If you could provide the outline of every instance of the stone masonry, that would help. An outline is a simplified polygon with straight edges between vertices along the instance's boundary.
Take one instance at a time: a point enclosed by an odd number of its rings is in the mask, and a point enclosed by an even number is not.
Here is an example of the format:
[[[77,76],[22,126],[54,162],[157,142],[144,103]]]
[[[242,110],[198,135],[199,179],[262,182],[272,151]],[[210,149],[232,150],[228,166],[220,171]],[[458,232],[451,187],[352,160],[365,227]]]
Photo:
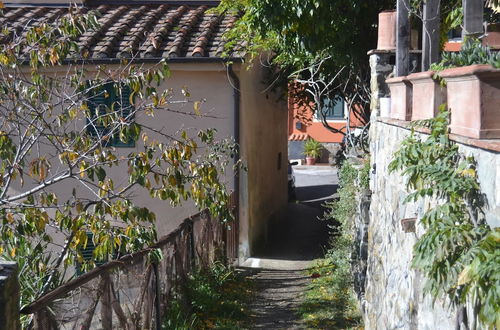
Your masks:
[[[417,221],[431,205],[429,200],[405,204],[403,202],[408,193],[406,189],[406,179],[397,173],[389,173],[388,166],[401,143],[410,133],[406,126],[396,121],[380,118],[379,98],[390,96],[385,80],[394,71],[390,51],[370,51],[372,101],[372,114],[370,132],[371,172],[370,179],[371,201],[363,207],[369,207],[369,216],[357,219],[358,234],[361,268],[361,272],[356,279],[357,283],[364,281],[364,293],[362,288],[360,298],[362,304],[366,329],[433,329],[438,330],[455,329],[456,310],[451,309],[446,301],[436,301],[434,305],[429,295],[424,296],[422,289],[425,281],[424,277],[410,267],[413,254],[413,247],[417,240],[423,233],[423,228]],[[485,141],[481,143],[471,143],[464,140],[457,143],[462,154],[474,157],[477,163],[477,172],[482,191],[487,199],[486,220],[491,227],[500,227],[500,153]],[[401,219],[417,218],[415,231],[405,232],[402,227]],[[362,271],[366,266],[366,276]]]
[[[424,278],[410,267],[412,256],[413,246],[423,233],[423,227],[416,221],[416,232],[403,232],[401,220],[407,218],[420,218],[432,201],[420,201],[416,203],[402,203],[408,193],[406,189],[406,179],[397,173],[389,173],[388,166],[395,151],[399,148],[401,141],[411,133],[408,129],[383,121],[372,121],[371,151],[372,169],[370,188],[372,192],[368,230],[368,249],[367,272],[365,285],[364,314],[366,329],[455,329],[456,311],[450,308],[446,301],[438,301],[433,305],[430,296],[424,296],[422,290]],[[500,153],[458,143],[459,149],[464,155],[473,156],[477,162],[477,172],[482,191],[487,198],[486,220],[491,227],[500,227]]]

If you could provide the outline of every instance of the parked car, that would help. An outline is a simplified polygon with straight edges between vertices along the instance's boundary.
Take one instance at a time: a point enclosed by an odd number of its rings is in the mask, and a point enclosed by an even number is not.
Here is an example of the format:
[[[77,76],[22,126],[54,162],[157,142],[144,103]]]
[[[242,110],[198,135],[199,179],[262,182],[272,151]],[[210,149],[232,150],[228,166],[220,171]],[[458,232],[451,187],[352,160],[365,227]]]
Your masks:
[[[296,199],[295,185],[295,178],[292,165],[293,166],[298,165],[298,161],[292,162],[288,161],[288,201],[292,201]]]

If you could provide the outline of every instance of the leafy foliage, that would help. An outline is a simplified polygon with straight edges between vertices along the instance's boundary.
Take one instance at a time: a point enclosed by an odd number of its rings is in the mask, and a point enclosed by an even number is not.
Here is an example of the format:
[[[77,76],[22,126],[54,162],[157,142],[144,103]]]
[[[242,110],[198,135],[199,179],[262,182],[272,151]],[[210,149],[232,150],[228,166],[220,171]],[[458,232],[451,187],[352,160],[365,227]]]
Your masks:
[[[432,198],[436,205],[428,209],[422,217],[421,222],[426,230],[414,247],[413,267],[423,272],[427,278],[425,289],[435,297],[447,297],[455,306],[469,302],[478,310],[479,320],[489,327],[500,326],[500,263],[500,228],[491,228],[486,224],[483,216],[484,200],[477,178],[474,158],[461,155],[457,145],[450,140],[448,134],[449,113],[443,110],[436,118],[413,123],[413,127],[423,126],[430,129],[430,135],[423,141],[415,136],[413,129],[411,134],[402,144],[390,165],[390,171],[401,170],[403,175],[408,176],[408,188],[412,191],[405,200],[415,201],[421,198]]]
[[[237,148],[231,140],[219,141],[214,129],[202,131],[190,138],[186,132],[173,133],[159,127],[149,126],[147,118],[152,118],[155,114],[171,111],[174,104],[192,104],[195,110],[187,116],[201,117],[200,101],[191,101],[187,89],[183,90],[184,97],[176,101],[173,89],[160,87],[170,72],[165,61],[146,67],[125,61],[112,68],[92,65],[92,70],[87,70],[85,50],[79,49],[76,41],[86,31],[97,28],[97,21],[93,12],[83,15],[70,8],[68,15],[51,24],[45,23],[25,27],[20,35],[3,28],[0,49],[0,220],[0,253],[20,263],[23,305],[58,285],[69,267],[77,262],[85,270],[94,267],[96,261],[105,260],[140,249],[156,241],[155,214],[143,205],[137,205],[135,196],[141,194],[177,206],[189,198],[201,209],[207,208],[215,218],[230,222],[229,199],[222,178]],[[89,231],[93,239],[93,259],[85,263],[81,252],[87,245]],[[96,94],[107,100],[110,94],[116,95],[115,101],[103,104],[98,108],[90,106]],[[123,143],[133,140],[135,149],[114,148],[108,142],[117,138]],[[61,253],[47,254],[56,249]],[[130,91],[130,95],[124,96],[124,90]],[[122,110],[127,103],[127,114]]]
[[[316,158],[320,156],[322,151],[323,147],[321,143],[311,138],[309,138],[304,144],[304,153],[307,157],[311,157]]]
[[[365,160],[363,166],[355,165],[349,160],[345,160],[339,171],[339,199],[325,204],[327,210],[324,216],[325,220],[335,221],[337,223],[329,227],[335,230],[330,240],[330,247],[326,254],[324,259],[319,260],[317,265],[309,271],[314,278],[301,308],[302,315],[309,327],[322,329],[341,328],[356,328],[362,325],[361,314],[354,290],[354,282],[352,264],[355,257],[353,254],[355,242],[355,231],[354,218],[356,214],[360,190],[367,188],[369,174],[370,162]]]
[[[483,46],[480,40],[474,39],[468,39],[463,45],[459,52],[447,52],[443,53],[441,62],[432,65],[431,69],[435,71],[440,71],[448,68],[466,66],[477,64],[488,64],[495,68],[500,68],[500,53],[494,52],[487,46]]]
[[[232,269],[219,262],[215,262],[208,270],[200,270],[190,276],[186,284],[186,304],[179,299],[172,301],[171,305],[167,312],[166,320],[164,322],[164,329],[170,329],[186,330],[195,329],[239,329],[246,328],[245,322],[248,316],[248,309],[247,304],[252,291],[251,283],[246,279]]]
[[[330,55],[337,66],[366,65],[366,52],[374,48],[376,41],[376,27],[379,11],[393,7],[393,1],[377,1],[373,2],[344,0],[330,1],[326,0],[286,1],[266,0],[262,1],[252,0],[226,0],[221,3],[221,10],[235,9],[244,11],[243,15],[236,28],[230,36],[237,39],[245,38],[253,42],[248,46],[255,50],[264,48],[278,52],[276,61],[297,68],[307,67],[310,62],[319,56]]]
[[[394,0],[376,0],[372,1],[352,0],[223,0],[218,9],[222,11],[231,10],[242,12],[241,18],[226,36],[229,40],[228,49],[234,49],[234,45],[243,45],[247,53],[257,56],[264,50],[275,55],[271,62],[280,66],[278,77],[273,77],[273,81],[287,82],[290,78],[312,81],[312,84],[306,84],[306,88],[318,87],[323,93],[315,96],[316,110],[323,116],[322,111],[326,98],[334,99],[337,95],[341,97],[350,105],[356,104],[361,106],[349,108],[365,124],[369,119],[370,107],[369,86],[370,72],[367,51],[376,48],[378,14],[381,10],[394,8]],[[327,121],[323,119],[323,125],[334,132],[346,134],[329,125]]]

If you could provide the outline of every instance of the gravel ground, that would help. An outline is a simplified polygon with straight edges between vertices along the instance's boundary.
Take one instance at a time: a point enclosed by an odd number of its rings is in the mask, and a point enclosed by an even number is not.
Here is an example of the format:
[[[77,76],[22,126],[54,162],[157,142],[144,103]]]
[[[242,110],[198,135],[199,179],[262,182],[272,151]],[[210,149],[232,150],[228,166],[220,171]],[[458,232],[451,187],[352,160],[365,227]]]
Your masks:
[[[295,171],[298,202],[289,203],[283,218],[275,221],[269,229],[268,243],[261,253],[247,261],[243,266],[249,277],[254,280],[256,292],[254,300],[251,304],[252,316],[251,329],[306,329],[297,312],[311,278],[305,274],[304,269],[308,268],[313,260],[321,257],[326,247],[328,238],[328,228],[326,223],[318,220],[324,212],[322,205],[325,201],[330,200],[337,190],[337,173],[334,168],[327,166],[296,166]]]
[[[306,276],[303,271],[261,270],[250,277],[255,281],[257,295],[251,305],[252,313],[252,329],[303,329],[305,328],[298,313],[298,309],[306,288],[310,280],[309,276]]]

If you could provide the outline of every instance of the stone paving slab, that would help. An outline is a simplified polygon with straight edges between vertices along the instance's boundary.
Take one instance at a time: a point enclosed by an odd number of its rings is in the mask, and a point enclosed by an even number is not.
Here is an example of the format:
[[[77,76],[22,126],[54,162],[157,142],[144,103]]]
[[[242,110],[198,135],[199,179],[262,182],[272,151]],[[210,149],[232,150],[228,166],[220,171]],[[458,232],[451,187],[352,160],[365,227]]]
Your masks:
[[[309,269],[312,265],[312,260],[287,260],[281,259],[259,258],[249,258],[239,267],[242,268],[258,269],[273,270],[282,270],[297,271]]]

